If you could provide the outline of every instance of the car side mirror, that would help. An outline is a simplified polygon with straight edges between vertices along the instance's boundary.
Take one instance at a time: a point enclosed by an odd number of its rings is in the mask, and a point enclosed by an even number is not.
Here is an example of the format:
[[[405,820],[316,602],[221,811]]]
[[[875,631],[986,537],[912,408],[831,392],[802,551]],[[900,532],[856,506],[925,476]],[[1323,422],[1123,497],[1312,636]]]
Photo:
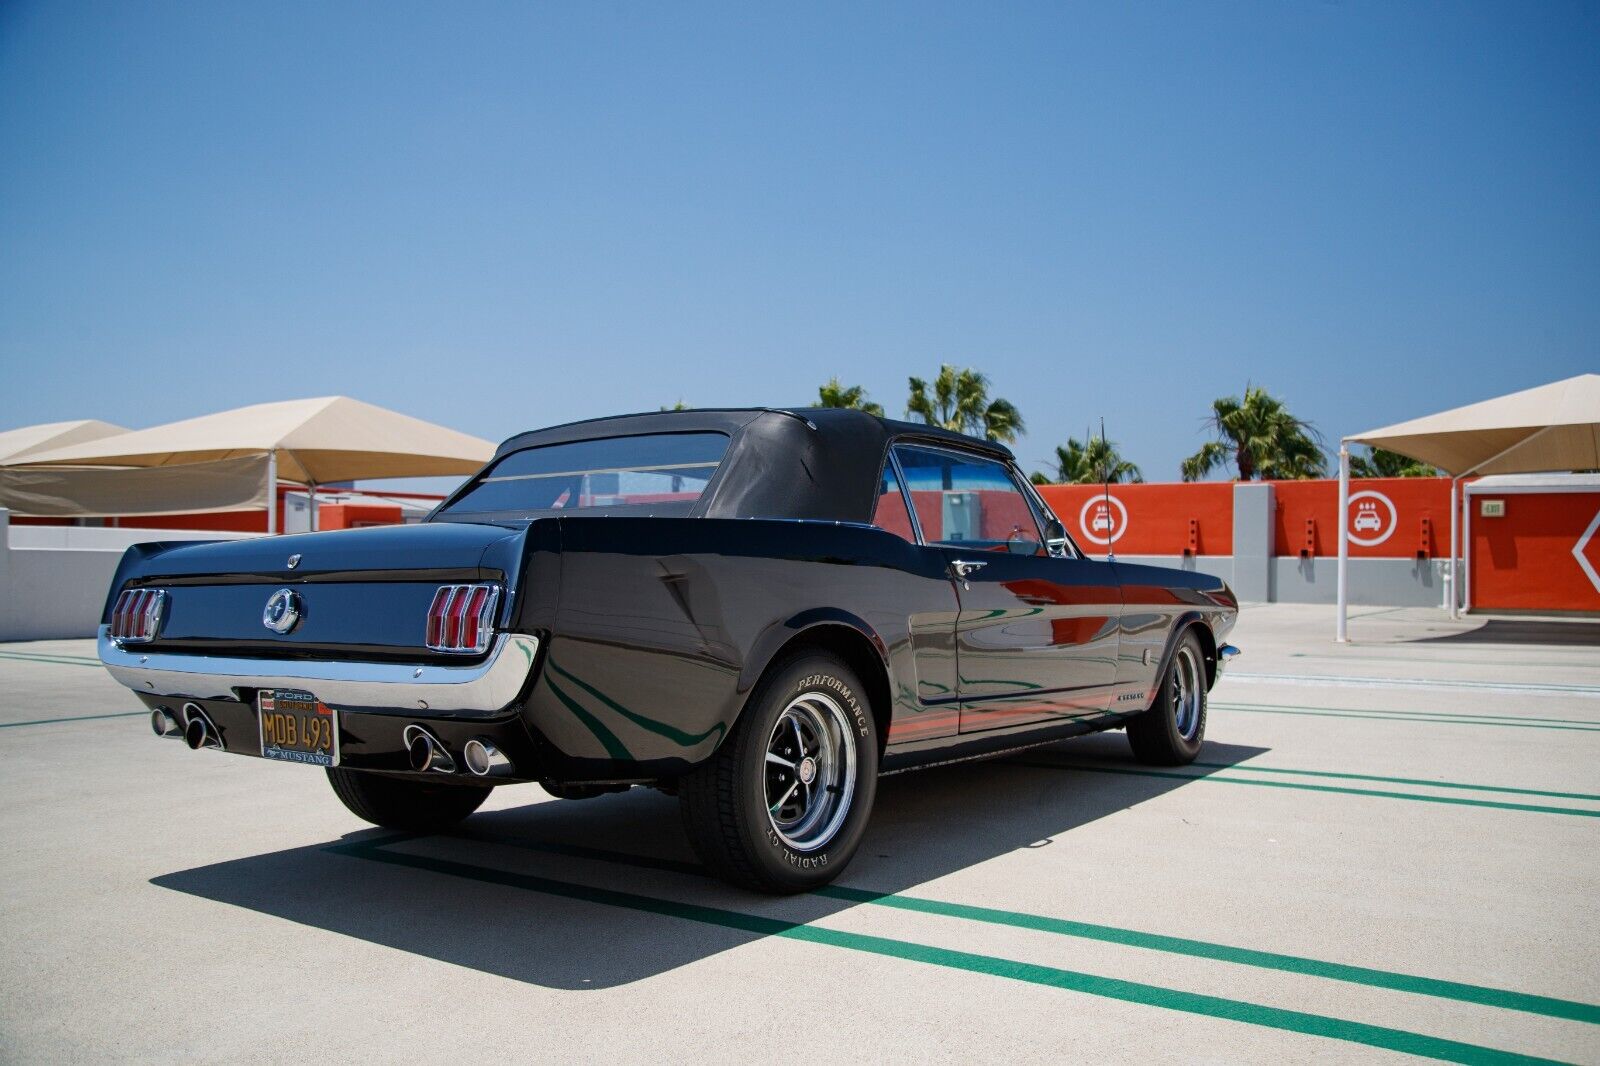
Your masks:
[[[1050,555],[1062,555],[1066,553],[1067,536],[1064,526],[1059,520],[1052,518],[1047,523],[1045,529],[1046,545]]]

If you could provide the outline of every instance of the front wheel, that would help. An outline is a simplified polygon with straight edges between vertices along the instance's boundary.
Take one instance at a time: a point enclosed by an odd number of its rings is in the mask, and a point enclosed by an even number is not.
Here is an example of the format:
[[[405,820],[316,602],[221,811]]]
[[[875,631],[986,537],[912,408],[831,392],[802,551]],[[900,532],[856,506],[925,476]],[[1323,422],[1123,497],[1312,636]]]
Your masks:
[[[415,832],[432,833],[449,829],[474,812],[487,798],[492,789],[488,786],[441,784],[331,767],[325,769],[331,786],[344,805],[359,818],[382,827]]]
[[[860,682],[844,663],[830,655],[809,652],[777,666],[757,687],[732,733],[707,762],[679,780],[680,804],[687,833],[697,854],[713,873],[742,886],[777,894],[804,891],[833,881],[852,857],[861,840],[875,795],[879,753],[873,722]]]
[[[1207,713],[1207,687],[1203,653],[1198,639],[1191,628],[1181,636],[1158,688],[1154,704],[1147,710],[1129,721],[1126,732],[1135,757],[1145,764],[1172,766],[1188,764],[1196,758],[1203,742]]]

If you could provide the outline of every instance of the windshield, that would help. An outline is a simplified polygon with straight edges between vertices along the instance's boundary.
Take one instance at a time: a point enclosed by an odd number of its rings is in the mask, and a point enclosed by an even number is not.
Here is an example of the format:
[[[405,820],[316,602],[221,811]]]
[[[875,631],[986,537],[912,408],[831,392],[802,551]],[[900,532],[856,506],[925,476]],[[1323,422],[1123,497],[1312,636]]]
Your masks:
[[[723,433],[701,432],[618,437],[533,447],[508,454],[481,473],[462,495],[445,507],[436,517],[461,520],[515,520],[576,511],[660,515],[686,515],[705,490],[728,448],[729,438]]]

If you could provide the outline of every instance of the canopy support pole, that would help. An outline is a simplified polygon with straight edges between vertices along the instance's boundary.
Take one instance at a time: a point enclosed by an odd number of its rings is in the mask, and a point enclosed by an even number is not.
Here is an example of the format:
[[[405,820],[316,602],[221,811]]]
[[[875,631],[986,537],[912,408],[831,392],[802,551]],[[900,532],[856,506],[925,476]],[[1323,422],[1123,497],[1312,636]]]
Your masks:
[[[1457,563],[1459,550],[1459,520],[1458,489],[1461,477],[1456,475],[1451,481],[1450,503],[1451,513],[1451,533],[1449,598],[1449,615],[1452,620],[1459,618],[1458,604],[1459,570]]]
[[[317,484],[313,481],[308,481],[309,517],[309,529],[312,533],[317,531],[317,500],[316,496],[317,488]]]
[[[1336,586],[1337,610],[1336,643],[1348,643],[1347,595],[1348,561],[1348,516],[1350,459],[1348,445],[1341,440],[1339,455],[1339,488],[1338,555]]]
[[[276,451],[270,451],[267,458],[267,535],[273,535],[277,533],[277,459]]]

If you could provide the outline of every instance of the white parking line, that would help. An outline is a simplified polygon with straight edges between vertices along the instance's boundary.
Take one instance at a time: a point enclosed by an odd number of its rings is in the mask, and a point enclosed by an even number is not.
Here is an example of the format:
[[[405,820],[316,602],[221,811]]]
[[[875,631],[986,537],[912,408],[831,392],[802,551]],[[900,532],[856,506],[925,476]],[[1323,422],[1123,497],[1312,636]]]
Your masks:
[[[1228,671],[1221,680],[1231,682],[1346,687],[1465,690],[1514,694],[1542,693],[1600,699],[1600,686],[1545,683],[1527,683],[1476,681],[1460,679],[1386,678],[1341,675],[1273,674]]]

